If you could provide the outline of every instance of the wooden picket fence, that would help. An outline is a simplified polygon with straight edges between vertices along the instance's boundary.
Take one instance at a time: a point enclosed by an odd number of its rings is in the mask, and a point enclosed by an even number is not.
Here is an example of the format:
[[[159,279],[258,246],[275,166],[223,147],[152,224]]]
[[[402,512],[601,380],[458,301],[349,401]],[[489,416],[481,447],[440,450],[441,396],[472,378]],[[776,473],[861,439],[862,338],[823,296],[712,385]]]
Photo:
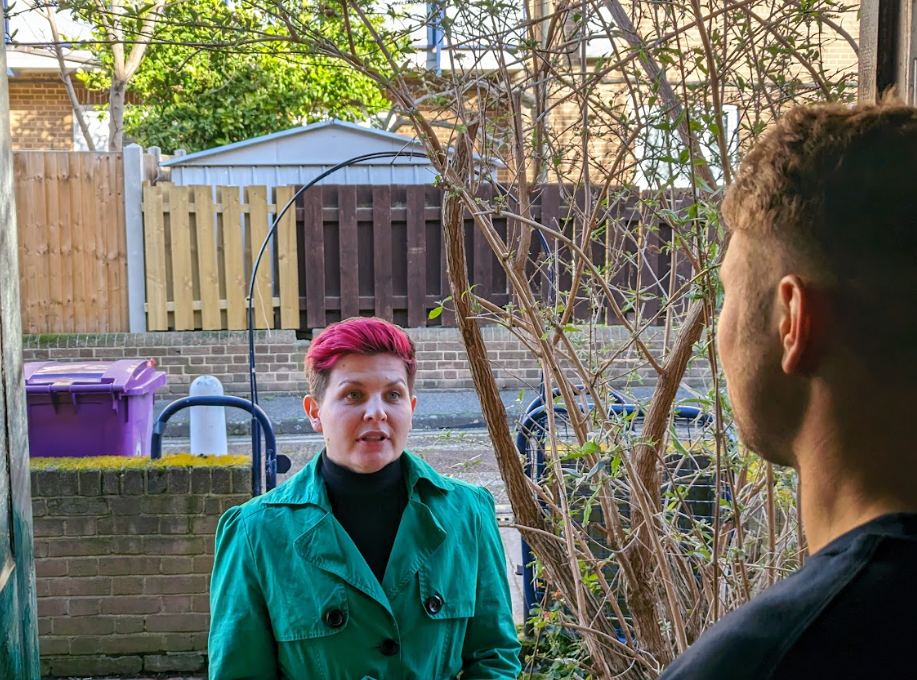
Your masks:
[[[448,304],[442,313],[430,315],[450,295],[441,230],[442,188],[422,185],[330,185],[313,187],[301,194],[282,220],[259,268],[254,294],[255,328],[315,329],[354,315],[376,315],[407,327],[456,325]],[[272,202],[265,186],[229,187],[159,185],[144,186],[143,205],[148,330],[214,330],[247,328],[247,298],[252,266],[278,207],[285,207],[299,187],[277,187]],[[590,247],[594,264],[606,268],[619,308],[630,304],[623,291],[655,282],[659,291],[668,290],[671,275],[683,281],[690,273],[681,261],[673,271],[670,251],[671,230],[662,223],[639,231],[644,250],[638,256],[634,239],[623,234],[643,222],[634,204],[618,205],[607,215],[606,244],[593,242]],[[469,275],[477,295],[501,307],[512,300],[504,269],[470,214],[465,214],[465,238]],[[576,239],[580,233],[570,205],[582,202],[581,192],[546,184],[537,190],[531,209],[533,218]],[[550,257],[542,252],[540,242],[533,237],[526,275],[543,300],[550,292],[547,262],[557,261],[554,289],[565,292],[572,285],[571,254],[566,246],[552,238]],[[581,297],[565,302],[573,305],[574,320],[597,319],[610,324],[619,323],[608,304],[597,310],[590,301]],[[659,311],[661,295],[654,291],[639,301],[643,319]],[[505,216],[493,216],[494,227],[503,239],[513,227]],[[495,200],[494,187],[483,185],[478,195],[486,205]]]
[[[144,241],[147,294],[147,326],[149,330],[247,329],[247,297],[252,268],[279,205],[281,209],[293,197],[294,187],[276,187],[274,202],[269,202],[266,186],[245,186],[241,199],[239,187],[181,186],[145,183],[143,194]],[[279,226],[276,237],[266,251],[259,267],[254,290],[254,319],[256,328],[299,329],[299,310],[298,263],[295,225],[296,213],[292,207]]]
[[[13,153],[18,231],[22,321],[23,332],[28,334],[117,332],[128,330],[127,257],[126,253],[123,161],[121,153],[55,152],[18,151]]]

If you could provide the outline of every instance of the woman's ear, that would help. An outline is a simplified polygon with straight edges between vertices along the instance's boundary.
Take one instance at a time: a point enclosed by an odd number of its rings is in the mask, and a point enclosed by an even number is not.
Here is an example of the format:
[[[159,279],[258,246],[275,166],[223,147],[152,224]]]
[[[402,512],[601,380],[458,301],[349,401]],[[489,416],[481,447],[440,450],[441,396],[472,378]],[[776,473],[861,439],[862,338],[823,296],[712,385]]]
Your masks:
[[[304,410],[307,416],[310,420],[311,425],[314,431],[318,433],[322,432],[322,429],[320,417],[320,404],[315,398],[310,395],[305,395],[303,402]]]

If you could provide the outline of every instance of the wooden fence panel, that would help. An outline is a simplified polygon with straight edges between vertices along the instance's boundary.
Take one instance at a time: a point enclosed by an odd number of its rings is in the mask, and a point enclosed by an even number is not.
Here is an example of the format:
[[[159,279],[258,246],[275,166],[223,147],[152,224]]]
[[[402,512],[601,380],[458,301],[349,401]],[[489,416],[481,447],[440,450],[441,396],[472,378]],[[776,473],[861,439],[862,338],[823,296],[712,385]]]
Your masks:
[[[338,188],[339,213],[338,217],[339,233],[340,291],[341,302],[340,306],[342,319],[358,315],[360,311],[359,294],[359,280],[358,273],[360,265],[359,258],[357,218],[356,213],[356,185],[345,185]]]
[[[19,253],[21,288],[21,306],[23,333],[41,333],[39,305],[44,298],[39,289],[42,282],[47,280],[37,270],[44,263],[37,250],[41,226],[44,221],[37,213],[40,208],[43,212],[44,202],[35,200],[39,192],[37,186],[44,169],[36,173],[34,155],[18,154],[14,153],[14,172],[17,179],[16,186],[16,203],[19,238]]]
[[[250,253],[247,270],[246,285],[251,281],[254,264],[258,257],[262,244],[267,236],[269,228],[268,217],[267,191],[265,186],[246,187],[245,193],[249,211],[248,230]],[[264,253],[259,264],[253,292],[254,327],[262,329],[274,327],[273,294],[271,282],[272,266],[272,252],[269,247]]]
[[[374,306],[375,315],[381,318],[389,319],[393,318],[392,295],[392,284],[393,280],[392,265],[392,231],[391,186],[374,186],[372,190],[373,243],[374,247]]]
[[[440,225],[442,190],[426,186],[348,186],[314,187],[300,196],[296,207],[285,215],[259,267],[255,290],[255,320],[258,328],[315,329],[351,316],[374,314],[407,326],[454,325],[454,317],[448,310],[430,320],[428,313],[449,296]],[[247,326],[246,298],[254,261],[275,215],[291,200],[295,187],[278,187],[271,203],[264,187],[244,187],[245,203],[239,201],[239,187],[216,187],[217,203],[213,202],[213,187],[194,187],[190,205],[180,189],[162,184],[148,188],[144,209],[148,224],[150,313],[150,329],[187,328],[192,317],[193,327],[241,329]],[[663,294],[671,279],[669,257],[660,255],[669,237],[662,237],[656,224],[641,225],[633,207],[624,207],[606,218],[605,242],[591,241],[588,250],[597,266],[607,266],[610,252],[626,254],[608,274],[618,305],[627,306],[628,317],[650,318],[659,311]],[[503,264],[470,214],[465,215],[465,235],[473,293],[500,307],[512,300]],[[526,273],[538,297],[547,301],[549,273],[555,280],[555,289],[565,293],[572,283],[575,264],[570,248],[549,235],[547,254],[539,238],[533,234]],[[532,216],[580,244],[584,236],[581,218],[583,194],[550,184],[534,194]],[[617,324],[609,304],[583,295],[559,300],[570,307],[573,321],[596,317]],[[491,216],[496,235],[505,242],[508,230],[527,228],[499,215]],[[637,300],[637,311],[628,292],[638,281],[652,290]],[[493,187],[483,186],[479,197],[486,203],[496,200]],[[160,289],[165,290],[166,320],[162,323]],[[511,211],[519,208],[513,196],[503,197]],[[158,262],[168,252],[164,268]],[[67,251],[66,240],[57,249]],[[165,275],[165,287],[157,280]]]
[[[470,254],[471,258],[471,271],[470,282],[473,288],[473,294],[492,301],[493,268],[494,264],[493,251],[482,229],[473,224],[472,231],[473,250]],[[489,206],[493,199],[493,186],[488,184],[481,187],[479,195]]]
[[[227,301],[227,324],[225,328],[236,330],[247,328],[247,308],[248,280],[245,269],[245,250],[243,236],[243,212],[237,187],[220,187],[218,192],[223,208],[222,212],[221,233],[224,259],[220,264],[224,269],[225,293]],[[208,303],[218,310],[216,299]]]
[[[126,281],[127,275],[123,196],[123,160],[119,153],[55,152],[18,151],[13,153],[20,250],[20,280],[22,323],[25,333],[115,332],[127,330],[128,319]]]
[[[109,311],[109,300],[111,291],[108,286],[109,275],[107,259],[107,245],[105,235],[100,228],[93,232],[96,238],[95,243],[96,275],[98,301],[97,303],[101,313],[107,319]],[[102,220],[107,213],[107,193],[111,186],[103,185],[103,178],[105,171],[105,159],[99,155],[92,155],[93,176],[98,179],[94,182],[94,199],[92,203],[92,209],[95,215],[95,220],[97,224]]]
[[[162,188],[145,181],[144,186],[144,246],[146,279],[147,328],[152,331],[168,330],[168,300],[165,243],[165,215]]]
[[[326,326],[324,240],[324,222],[322,198],[324,189],[320,186],[315,186],[304,192],[304,213],[305,217],[303,265],[305,269],[307,298],[307,326],[313,328]]]
[[[91,297],[87,292],[87,264],[88,252],[85,241],[86,235],[91,230],[84,217],[80,189],[82,169],[81,154],[69,153],[67,173],[68,179],[67,193],[69,197],[69,212],[71,261],[70,265],[71,305],[74,313],[73,320],[73,328],[75,333],[87,333],[93,322],[80,311],[85,309]]]
[[[300,308],[298,266],[298,234],[295,206],[291,206],[278,223],[275,239],[277,246],[278,276],[280,303],[280,327],[284,329],[300,329]],[[285,186],[275,188],[276,215],[287,205],[294,195],[294,187]]]
[[[277,204],[268,203],[266,187],[245,187],[246,203],[240,202],[239,187],[217,187],[203,186],[179,187],[166,183],[153,186],[146,183],[143,201],[144,231],[147,267],[148,325],[149,330],[217,330],[221,329],[240,330],[247,328],[247,296],[253,264],[278,210]],[[291,209],[284,218],[278,231],[266,250],[258,270],[254,299],[254,317],[257,328],[300,328],[299,266],[297,253],[296,210]],[[275,192],[281,208],[293,197],[293,187],[281,187]]]
[[[98,202],[94,191],[90,189],[81,191],[81,207],[84,220],[83,236],[85,245],[84,258],[85,283],[88,302],[92,309],[102,310],[105,300],[102,288],[105,282],[105,278],[100,261],[100,250],[98,246],[99,220]],[[81,179],[90,188],[92,179],[99,171],[99,166],[94,155],[82,155],[82,164]],[[95,317],[96,325],[92,330],[98,330],[100,324],[101,312]]]
[[[425,186],[408,186],[407,191],[407,232],[408,310],[408,324],[412,327],[425,326],[427,322],[426,297],[426,242],[424,225],[425,191]]]
[[[45,191],[47,228],[47,248],[46,252],[48,280],[48,323],[53,327],[64,328],[63,299],[63,287],[61,277],[61,270],[62,266],[60,249],[61,237],[60,201],[59,192],[60,178],[57,171],[57,162],[58,154],[46,154],[44,158],[44,177],[48,180]],[[97,234],[104,245],[104,236],[101,232]],[[107,270],[107,260],[105,264]]]
[[[62,327],[75,329],[74,291],[73,248],[73,222],[71,212],[71,191],[70,164],[68,156],[56,156],[56,174],[58,178],[58,208],[61,227],[60,236],[60,275],[62,284],[61,297],[63,318]]]
[[[175,330],[193,330],[195,326],[193,301],[192,236],[190,214],[190,193],[187,187],[172,187],[169,193],[171,242],[173,297],[175,302],[174,323]]]
[[[195,246],[197,257],[199,275],[198,288],[201,307],[201,327],[205,330],[216,330],[224,328],[220,306],[221,295],[220,284],[220,273],[222,267],[218,257],[217,238],[217,230],[214,214],[212,188],[208,186],[195,185],[188,188],[193,198]],[[225,198],[221,198],[224,205],[224,221],[230,209]],[[241,267],[241,256],[239,260]]]

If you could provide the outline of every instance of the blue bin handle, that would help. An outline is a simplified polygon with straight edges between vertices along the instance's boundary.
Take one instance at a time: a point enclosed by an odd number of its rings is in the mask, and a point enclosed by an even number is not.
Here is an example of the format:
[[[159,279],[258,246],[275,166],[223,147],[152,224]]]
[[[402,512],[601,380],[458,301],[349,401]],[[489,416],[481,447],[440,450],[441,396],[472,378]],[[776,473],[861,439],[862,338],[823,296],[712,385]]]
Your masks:
[[[239,408],[249,413],[258,420],[265,432],[265,490],[269,491],[275,488],[279,461],[282,473],[289,470],[290,462],[286,456],[281,456],[278,462],[275,433],[268,416],[260,406],[240,397],[220,395],[183,397],[167,405],[154,423],[151,447],[151,459],[156,460],[160,459],[162,454],[162,437],[168,420],[179,411],[194,406],[217,406]],[[252,451],[252,496],[261,495],[261,449]]]

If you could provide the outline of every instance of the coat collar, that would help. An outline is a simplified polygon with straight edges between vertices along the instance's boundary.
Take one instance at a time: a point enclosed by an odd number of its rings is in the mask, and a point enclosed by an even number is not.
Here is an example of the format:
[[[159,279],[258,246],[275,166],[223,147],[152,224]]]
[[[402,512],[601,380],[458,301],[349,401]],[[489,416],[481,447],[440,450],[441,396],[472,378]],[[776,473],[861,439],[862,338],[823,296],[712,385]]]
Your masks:
[[[326,487],[319,470],[320,454],[317,454],[302,470],[284,483],[264,496],[264,505],[317,505],[329,513],[331,509]],[[447,493],[454,489],[454,483],[440,475],[427,463],[406,449],[402,454],[409,498],[412,497],[419,482],[429,485]]]
[[[426,463],[406,450],[403,455],[408,497],[408,502],[402,517],[382,583],[377,580],[347,533],[332,515],[326,487],[319,470],[320,456],[316,455],[297,475],[263,497],[265,505],[304,505],[308,516],[294,545],[296,551],[303,559],[336,576],[360,590],[391,612],[391,601],[446,539],[446,532],[423,500],[422,487],[429,485],[446,493],[455,488],[454,483],[442,477]]]

